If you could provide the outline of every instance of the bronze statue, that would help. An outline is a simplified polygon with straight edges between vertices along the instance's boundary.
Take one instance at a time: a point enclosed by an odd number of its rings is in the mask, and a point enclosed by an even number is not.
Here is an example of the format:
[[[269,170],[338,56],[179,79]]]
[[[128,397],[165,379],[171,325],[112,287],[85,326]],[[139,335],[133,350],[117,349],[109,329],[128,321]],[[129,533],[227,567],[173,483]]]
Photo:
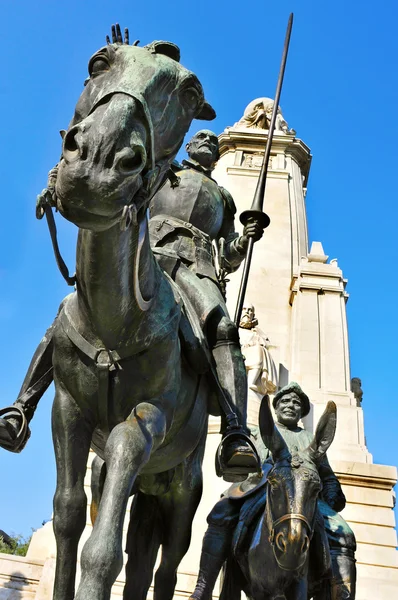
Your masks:
[[[314,436],[298,426],[298,421],[310,411],[309,399],[296,383],[291,383],[276,394],[273,401],[277,419],[275,426],[268,404],[268,397],[264,397],[260,411],[260,431],[264,445],[260,451],[264,459],[262,476],[252,476],[240,484],[234,484],[214,507],[208,517],[208,528],[204,538],[198,579],[191,600],[208,600],[222,566],[227,560],[221,600],[238,600],[242,589],[249,598],[266,600],[275,598],[304,599],[311,597],[317,600],[332,600],[355,599],[356,572],[354,555],[356,547],[354,534],[338,512],[344,508],[345,498],[340,485],[326,458],[326,452],[333,440],[336,422],[336,406],[330,402],[320,420]]]
[[[226,435],[218,465],[235,481],[258,468],[257,456],[244,429],[246,381],[236,330],[230,321],[214,276],[214,265],[209,254],[209,242],[225,235],[224,250],[233,270],[243,258],[249,235],[258,240],[263,230],[250,224],[240,238],[233,234],[233,201],[209,176],[219,148],[209,131],[189,146],[192,163],[180,173],[180,198],[186,181],[200,182],[206,192],[210,190],[216,219],[207,223],[199,193],[195,210],[182,221],[179,204],[158,212],[167,190],[173,196],[177,180],[169,167],[193,118],[214,119],[215,112],[204,100],[202,87],[196,77],[179,64],[179,48],[167,42],[155,42],[144,48],[126,44],[118,27],[113,30],[112,42],[97,52],[89,62],[90,77],[76,107],[74,118],[64,135],[62,157],[51,183],[54,189],[46,190],[39,199],[39,211],[49,202],[56,205],[61,214],[79,227],[76,268],[76,291],[62,302],[58,316],[35,353],[17,403],[0,419],[1,445],[17,452],[27,442],[28,424],[40,397],[54,377],[56,390],[52,424],[57,466],[57,488],[54,500],[54,529],[58,545],[54,600],[65,600],[74,596],[77,545],[85,523],[86,500],[82,483],[90,445],[100,455],[94,470],[93,533],[81,552],[82,576],[76,600],[105,600],[122,565],[121,531],[128,494],[136,493],[129,536],[128,593],[144,598],[151,581],[156,551],[162,543],[162,560],[155,579],[157,599],[172,599],[177,568],[189,545],[191,523],[201,495],[201,466],[206,435],[208,405],[225,412]],[[167,176],[173,183],[161,191],[151,205],[158,232],[170,221],[177,224],[175,237],[157,236],[153,255],[149,242],[147,208]],[[198,261],[189,262],[190,235]],[[238,371],[231,384],[226,379],[227,367]],[[194,298],[183,285],[189,280],[197,289]],[[143,536],[140,528],[143,521],[153,526]],[[179,238],[181,251],[169,243]],[[140,501],[145,492],[154,500]]]
[[[235,205],[229,193],[210,177],[218,156],[218,137],[206,129],[195,134],[186,147],[190,160],[183,160],[183,169],[177,169],[173,178],[154,197],[151,203],[151,218],[149,222],[149,231],[151,244],[158,262],[165,272],[176,281],[180,292],[185,294],[186,300],[198,315],[201,327],[207,334],[207,341],[215,363],[217,375],[230,406],[221,403],[224,424],[224,434],[232,438],[229,444],[224,442],[220,472],[228,482],[244,479],[248,473],[258,470],[258,459],[246,433],[247,382],[237,331],[230,319],[219,287],[212,249],[212,241],[222,245],[223,268],[230,272],[237,269],[244,258],[249,236],[259,239],[262,235],[262,228],[255,222],[249,223],[244,229],[243,235],[239,237],[234,228]],[[41,396],[52,381],[52,324],[37,349],[17,401],[0,422],[0,445],[19,452],[25,445],[29,432],[26,426],[30,422]],[[20,424],[14,420],[19,408],[25,418]],[[236,426],[228,428],[230,422],[234,423],[236,412],[240,428]],[[18,432],[24,423],[25,438]],[[52,170],[49,177],[56,176]]]

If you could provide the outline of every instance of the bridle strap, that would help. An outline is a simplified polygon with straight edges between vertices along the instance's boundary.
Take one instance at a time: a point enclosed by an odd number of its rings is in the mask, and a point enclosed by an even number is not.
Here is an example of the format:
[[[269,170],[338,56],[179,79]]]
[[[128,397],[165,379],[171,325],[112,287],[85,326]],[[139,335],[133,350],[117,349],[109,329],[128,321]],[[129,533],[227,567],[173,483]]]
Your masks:
[[[303,521],[310,531],[311,531],[311,525],[308,520],[305,516],[299,513],[289,513],[291,514],[286,514],[272,522],[272,530],[273,530],[281,523],[286,521],[295,520]]]
[[[277,519],[273,520],[271,509],[269,496],[267,493],[267,497],[266,512],[267,516],[268,526],[270,530],[269,540],[271,544],[274,542],[275,534],[275,528],[280,524],[287,521],[298,520],[302,522],[307,526],[308,533],[311,540],[313,533],[313,526],[305,516],[300,513],[288,513]],[[315,520],[315,513],[314,518]]]
[[[45,203],[44,208],[47,222],[50,234],[57,265],[62,275],[66,282],[70,286],[74,286],[76,283],[76,275],[70,276],[68,269],[61,255],[59,248],[57,237],[57,230],[51,206],[47,203]]]

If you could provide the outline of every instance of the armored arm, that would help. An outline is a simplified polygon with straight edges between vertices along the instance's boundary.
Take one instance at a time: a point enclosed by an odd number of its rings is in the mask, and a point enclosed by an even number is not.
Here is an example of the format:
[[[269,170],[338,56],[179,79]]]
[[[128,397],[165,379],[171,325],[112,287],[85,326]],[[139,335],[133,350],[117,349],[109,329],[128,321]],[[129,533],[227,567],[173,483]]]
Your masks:
[[[331,508],[337,512],[341,512],[344,508],[346,503],[346,499],[341,487],[340,483],[332,469],[326,456],[325,456],[319,467],[319,472],[323,486],[322,495],[324,500]]]
[[[230,193],[225,188],[219,187],[221,193],[224,201],[224,218],[222,226],[219,233],[218,240],[224,239],[219,252],[222,264],[219,266],[229,273],[236,271],[245,257],[247,250],[249,237],[253,237],[256,241],[261,238],[263,231],[260,225],[254,222],[248,223],[244,228],[242,237],[235,230],[234,216],[236,212],[236,206]]]

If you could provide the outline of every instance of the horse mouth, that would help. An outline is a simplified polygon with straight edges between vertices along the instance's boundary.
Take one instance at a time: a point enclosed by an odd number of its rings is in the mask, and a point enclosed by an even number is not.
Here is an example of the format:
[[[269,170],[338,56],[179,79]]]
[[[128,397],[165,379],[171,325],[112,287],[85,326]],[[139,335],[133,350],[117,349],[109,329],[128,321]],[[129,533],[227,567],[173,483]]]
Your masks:
[[[280,568],[285,571],[293,572],[301,569],[304,565],[307,557],[307,553],[299,555],[295,555],[291,557],[287,557],[285,556],[283,560],[282,557],[278,556],[276,552],[274,547],[273,549],[275,558]]]

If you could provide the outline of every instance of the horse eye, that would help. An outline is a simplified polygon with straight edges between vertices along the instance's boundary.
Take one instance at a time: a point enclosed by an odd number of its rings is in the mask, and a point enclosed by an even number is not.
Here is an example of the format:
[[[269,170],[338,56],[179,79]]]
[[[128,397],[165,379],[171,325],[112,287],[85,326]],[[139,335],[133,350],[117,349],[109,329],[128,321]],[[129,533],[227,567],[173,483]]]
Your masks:
[[[189,88],[185,90],[184,90],[182,94],[182,99],[189,109],[194,111],[198,107],[200,100],[199,94],[195,88]]]
[[[100,74],[105,72],[109,70],[110,66],[107,58],[103,55],[97,55],[92,58],[89,63],[88,67],[89,75],[91,76]]]

